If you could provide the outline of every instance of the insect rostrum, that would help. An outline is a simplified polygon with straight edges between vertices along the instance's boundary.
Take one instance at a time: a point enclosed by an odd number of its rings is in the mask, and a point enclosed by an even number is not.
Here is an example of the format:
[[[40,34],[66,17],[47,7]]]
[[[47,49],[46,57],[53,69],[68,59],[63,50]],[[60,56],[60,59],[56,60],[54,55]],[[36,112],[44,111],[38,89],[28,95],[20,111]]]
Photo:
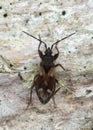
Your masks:
[[[48,103],[51,98],[52,98],[55,105],[54,95],[61,89],[58,86],[58,81],[55,76],[54,73],[55,68],[60,67],[65,71],[65,68],[60,64],[56,64],[54,63],[58,57],[59,55],[59,51],[57,45],[59,42],[73,35],[74,33],[71,34],[66,37],[62,38],[62,39],[57,41],[54,43],[53,43],[51,47],[47,47],[47,44],[41,40],[41,38],[39,35],[39,39],[28,33],[24,31],[23,32],[32,37],[38,40],[39,41],[40,41],[38,48],[38,53],[41,60],[40,65],[39,73],[36,74],[34,78],[34,80],[32,84],[30,92],[30,96],[29,105],[31,104],[32,100],[32,92],[33,88],[35,88],[37,95],[41,103],[44,104]],[[43,53],[40,49],[42,43],[43,44],[45,45],[45,51],[43,55]],[[56,54],[52,54],[52,51],[54,47],[57,51],[57,53]]]

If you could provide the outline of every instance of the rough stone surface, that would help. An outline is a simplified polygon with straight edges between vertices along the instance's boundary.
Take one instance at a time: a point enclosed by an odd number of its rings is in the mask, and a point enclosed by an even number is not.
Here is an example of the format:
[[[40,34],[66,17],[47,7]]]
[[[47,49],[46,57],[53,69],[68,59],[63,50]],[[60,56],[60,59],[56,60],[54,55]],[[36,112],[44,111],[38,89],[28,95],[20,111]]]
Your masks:
[[[70,1],[62,0],[37,0],[39,1],[31,0],[0,0],[0,130],[93,130],[93,0],[68,0]],[[53,103],[51,100],[48,104],[44,105],[40,103],[34,90],[33,95],[33,106],[30,106],[28,110],[26,110],[27,104],[29,97],[29,89],[32,83],[34,75],[37,73],[40,60],[37,50],[38,46],[38,41],[28,36],[22,32],[23,30],[37,37],[39,33],[43,41],[45,41],[49,46],[57,40],[70,34],[76,31],[76,34],[69,38],[59,43],[58,46],[60,53],[59,57],[57,62],[62,64],[66,69],[70,69],[70,72],[65,72],[59,68],[57,70],[56,75],[60,83],[59,85],[64,84],[64,86],[55,96],[57,107],[55,108],[53,107]],[[18,72],[20,72],[22,76],[26,81],[21,80],[19,76],[18,77]]]

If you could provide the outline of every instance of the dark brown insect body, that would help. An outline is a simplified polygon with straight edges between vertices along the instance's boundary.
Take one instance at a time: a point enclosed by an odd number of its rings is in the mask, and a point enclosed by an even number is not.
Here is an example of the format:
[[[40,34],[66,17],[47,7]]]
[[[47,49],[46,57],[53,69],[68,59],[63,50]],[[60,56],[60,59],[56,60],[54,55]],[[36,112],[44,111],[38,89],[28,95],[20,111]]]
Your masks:
[[[57,47],[57,43],[61,41],[62,40],[66,39],[66,38],[71,36],[72,35],[76,33],[74,33],[62,39],[57,41],[58,42],[53,43],[51,47],[47,47],[46,43],[42,41],[41,40],[40,36],[39,35],[39,39],[38,39],[35,37],[25,32],[23,32],[27,34],[40,41],[38,48],[38,53],[41,59],[40,66],[40,70],[38,74],[36,74],[36,77],[35,75],[34,80],[31,88],[30,95],[30,99],[29,104],[31,103],[32,99],[32,92],[33,88],[35,88],[37,95],[41,103],[44,104],[48,103],[51,98],[52,98],[55,105],[54,96],[59,90],[60,89],[57,84],[58,84],[58,81],[55,76],[54,73],[55,68],[59,66],[64,70],[66,69],[60,64],[56,64],[56,66],[54,63],[56,59],[57,59],[59,55],[59,51]],[[40,49],[40,47],[42,43],[45,45],[45,50],[44,55]],[[53,55],[52,52],[53,47],[55,47],[55,48],[57,51],[57,53]]]

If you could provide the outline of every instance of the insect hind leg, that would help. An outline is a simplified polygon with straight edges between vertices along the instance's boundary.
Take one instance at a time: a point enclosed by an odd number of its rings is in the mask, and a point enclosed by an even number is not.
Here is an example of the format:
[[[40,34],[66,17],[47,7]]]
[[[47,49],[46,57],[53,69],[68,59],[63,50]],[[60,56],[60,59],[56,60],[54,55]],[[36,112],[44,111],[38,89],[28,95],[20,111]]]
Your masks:
[[[57,107],[55,100],[55,97],[54,97],[56,93],[61,89],[59,88],[56,90],[55,91],[52,96],[53,103],[55,108]],[[58,80],[56,79],[55,78],[55,83],[58,84]]]
[[[60,89],[59,87],[55,92],[52,97],[53,102],[55,109],[57,106],[55,100],[54,94],[55,95]]]
[[[30,105],[32,102],[32,91],[35,86],[33,82],[33,85],[31,86],[30,95],[30,96],[26,110],[27,109],[28,109]]]

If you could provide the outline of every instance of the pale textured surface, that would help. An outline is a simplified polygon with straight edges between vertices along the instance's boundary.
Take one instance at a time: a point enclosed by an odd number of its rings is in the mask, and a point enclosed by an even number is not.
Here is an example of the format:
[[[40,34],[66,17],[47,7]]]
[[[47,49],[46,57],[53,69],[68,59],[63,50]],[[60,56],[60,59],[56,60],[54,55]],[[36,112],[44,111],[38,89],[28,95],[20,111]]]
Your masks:
[[[3,73],[0,73],[0,130],[62,130],[93,130],[93,0],[72,0],[68,1],[64,0],[40,0],[36,1],[32,0],[0,0],[0,55],[2,55],[0,58],[0,72],[3,71]],[[26,35],[22,31],[24,30],[37,37],[39,33],[43,41],[44,41],[50,45],[57,40],[76,31],[76,34],[69,38],[59,43],[58,47],[60,51],[60,55],[57,62],[61,63],[64,67],[71,70],[70,72],[66,73],[59,69],[57,70],[58,76],[59,81],[63,83],[64,81],[64,85],[73,89],[74,89],[74,93],[72,95],[70,92],[66,93],[63,88],[55,97],[56,99],[57,108],[53,108],[52,100],[47,105],[42,105],[39,101],[34,91],[33,94],[33,106],[30,107],[29,110],[25,111],[29,95],[29,88],[31,85],[30,81],[29,83],[21,81],[17,74],[18,73],[12,73],[10,66],[10,62],[14,65],[13,68],[21,72],[24,78],[28,80],[29,76],[32,83],[33,78],[37,71],[37,64],[39,64],[40,60],[37,53],[38,41]],[[2,56],[9,60],[6,62],[2,57]],[[23,70],[25,66],[28,70]],[[67,14],[63,15],[65,10]],[[28,73],[29,69],[32,72]],[[7,15],[7,17],[3,17]],[[7,71],[7,73],[4,72]]]

